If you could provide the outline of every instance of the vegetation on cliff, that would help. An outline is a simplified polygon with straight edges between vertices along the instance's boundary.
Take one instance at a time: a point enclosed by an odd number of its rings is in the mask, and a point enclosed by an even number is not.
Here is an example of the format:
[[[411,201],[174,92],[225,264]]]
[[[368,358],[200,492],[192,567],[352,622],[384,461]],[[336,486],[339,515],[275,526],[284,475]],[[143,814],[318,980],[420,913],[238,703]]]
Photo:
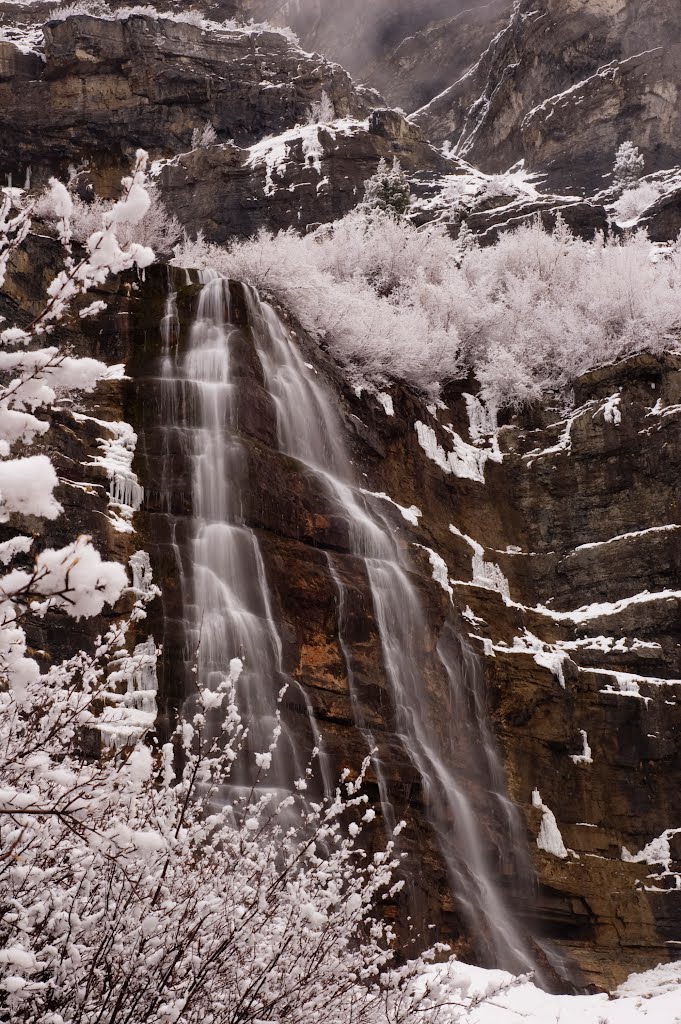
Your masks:
[[[561,219],[551,234],[538,221],[502,235],[495,245],[480,248],[467,232],[459,241],[452,241],[442,226],[416,227],[403,218],[359,211],[304,238],[292,231],[275,234],[262,230],[255,238],[223,248],[197,241],[179,247],[174,263],[190,267],[211,267],[232,278],[244,280],[281,302],[344,365],[356,383],[371,386],[397,379],[435,397],[442,386],[473,371],[482,385],[482,395],[491,407],[522,406],[555,391],[564,402],[575,379],[589,369],[643,350],[657,354],[677,347],[681,321],[681,252],[676,245],[656,255],[644,232],[587,242],[573,235]]]

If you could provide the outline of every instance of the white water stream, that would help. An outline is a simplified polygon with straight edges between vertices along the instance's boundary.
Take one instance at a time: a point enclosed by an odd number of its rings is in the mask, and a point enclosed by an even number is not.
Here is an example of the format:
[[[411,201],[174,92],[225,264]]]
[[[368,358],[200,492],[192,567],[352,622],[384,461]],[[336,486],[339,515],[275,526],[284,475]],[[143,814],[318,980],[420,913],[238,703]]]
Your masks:
[[[433,707],[420,655],[429,629],[409,562],[380,514],[354,484],[352,465],[344,448],[342,424],[330,394],[304,360],[276,312],[253,291],[246,288],[248,316],[266,389],[275,407],[279,450],[322,484],[338,514],[347,524],[351,551],[365,563],[399,738],[421,781],[426,808],[448,869],[451,885],[485,962],[517,972],[535,968],[529,935],[514,914],[497,880],[503,869],[529,891],[531,875],[518,813],[506,794],[503,770],[486,718],[480,672],[475,657],[459,644],[451,623],[445,627],[432,660],[437,665],[447,706]],[[213,687],[222,680],[233,657],[243,657],[246,668],[239,687],[242,712],[248,720],[253,750],[267,750],[276,723],[277,694],[285,683],[296,688],[295,699],[308,708],[309,732],[303,739],[284,725],[270,781],[286,790],[302,773],[318,731],[306,696],[283,671],[281,638],[274,617],[262,555],[256,536],[242,519],[242,490],[247,484],[246,456],[238,432],[236,395],[229,348],[236,331],[231,324],[227,282],[212,276],[203,287],[186,354],[180,358],[167,348],[163,374],[174,430],[179,430],[192,473],[193,532],[186,612],[190,653],[195,652],[199,685]],[[351,652],[344,636],[347,593],[333,556],[328,555],[329,569],[338,594],[338,642],[345,662],[355,722],[371,750],[375,741],[356,691]],[[497,842],[492,842],[458,769],[464,748],[476,761],[476,774],[489,805],[486,816],[495,819]],[[373,760],[386,824],[395,820],[381,761]]]
[[[519,972],[535,968],[528,937],[518,924],[499,887],[492,852],[466,790],[453,768],[456,761],[455,741],[462,733],[461,724],[476,733],[478,755],[492,803],[503,810],[502,839],[510,848],[504,851],[510,862],[526,847],[517,811],[505,793],[503,770],[488,727],[481,699],[479,672],[461,664],[462,659],[451,643],[440,642],[437,655],[445,670],[449,692],[451,728],[436,728],[429,713],[425,679],[420,653],[427,628],[418,592],[410,576],[409,566],[391,534],[367,509],[364,496],[352,486],[352,468],[342,443],[342,426],[329,394],[306,364],[275,311],[252,290],[246,290],[249,316],[268,390],[275,402],[280,450],[300,462],[326,485],[348,522],[354,553],[364,558],[402,743],[421,777],[428,808],[456,895],[474,932],[480,937],[480,949],[495,965]],[[350,660],[346,650],[351,698],[355,706]],[[522,874],[529,878],[529,863],[521,863]],[[361,718],[355,723],[373,740]],[[474,680],[473,700],[466,690]],[[384,807],[384,814],[392,816],[392,808]]]
[[[209,277],[201,292],[185,355],[166,354],[163,366],[164,387],[173,419],[170,429],[180,433],[185,455],[191,467],[192,529],[189,572],[184,574],[187,657],[193,663],[198,686],[215,690],[228,674],[232,658],[241,658],[244,666],[239,683],[239,709],[249,731],[247,749],[254,753],[267,753],[275,735],[280,732],[267,785],[290,792],[295,781],[303,777],[312,746],[318,743],[319,735],[306,693],[283,671],[281,639],[274,619],[262,555],[256,535],[242,520],[241,492],[246,476],[245,453],[237,431],[236,386],[232,377],[230,341],[236,330],[230,323],[230,301],[228,283],[216,275]],[[295,737],[279,714],[281,689],[287,688],[288,698],[307,708],[309,724],[304,737]],[[235,785],[250,790],[252,762],[245,758],[238,760],[232,775]]]

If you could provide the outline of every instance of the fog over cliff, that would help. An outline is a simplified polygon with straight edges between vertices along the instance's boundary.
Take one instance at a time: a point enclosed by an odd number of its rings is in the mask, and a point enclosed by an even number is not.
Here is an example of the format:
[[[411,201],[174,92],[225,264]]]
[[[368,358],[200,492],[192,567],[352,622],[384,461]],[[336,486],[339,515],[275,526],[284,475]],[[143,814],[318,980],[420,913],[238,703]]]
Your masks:
[[[342,64],[355,76],[381,89],[390,102],[413,108],[428,100],[477,58],[491,36],[505,19],[511,8],[510,0],[351,0],[339,4],[334,0],[243,0],[242,9],[246,15],[288,25],[299,35],[304,46],[318,51]],[[434,59],[430,45],[429,32],[435,24],[454,42],[447,49],[444,69],[439,53]],[[402,69],[405,57],[415,74],[407,84]]]

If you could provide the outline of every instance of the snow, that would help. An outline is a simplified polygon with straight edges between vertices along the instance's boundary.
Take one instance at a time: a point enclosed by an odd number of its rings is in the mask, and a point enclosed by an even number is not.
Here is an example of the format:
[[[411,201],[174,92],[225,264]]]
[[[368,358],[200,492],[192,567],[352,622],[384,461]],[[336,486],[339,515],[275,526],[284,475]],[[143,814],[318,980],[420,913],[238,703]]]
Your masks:
[[[157,713],[156,695],[158,690],[157,667],[158,652],[152,636],[136,646],[131,656],[123,652],[108,677],[109,685],[113,687],[123,684],[126,688],[124,693],[112,692],[108,695],[109,704],[98,718],[97,726],[106,747],[115,751],[135,743],[154,727]],[[137,771],[146,770],[145,764],[140,761],[135,767]]]
[[[670,524],[661,526],[648,528],[643,530],[629,532],[617,535],[605,541],[581,544],[574,549],[575,552],[580,551],[594,549],[627,540],[635,539],[652,534],[675,531],[681,529],[681,526],[677,524]]]
[[[495,563],[485,561],[485,550],[482,545],[469,536],[464,534],[456,527],[450,524],[449,528],[450,532],[464,540],[473,550],[472,563],[473,585],[498,592],[503,596],[505,601],[510,601],[509,583],[499,566]]]
[[[110,438],[97,438],[98,444],[103,454],[93,458],[91,464],[104,468],[110,481],[109,494],[110,519],[117,532],[133,533],[132,519],[135,512],[139,510],[144,499],[144,490],[132,468],[137,441],[137,436],[130,425],[125,422],[105,421],[77,413],[71,413],[78,422],[89,420],[106,429],[114,435]]]
[[[626,848],[622,848],[622,860],[631,863],[646,863],[650,865],[662,865],[668,872],[672,859],[670,844],[670,839],[681,833],[681,829],[667,829],[660,836],[653,839],[636,855],[632,855]]]
[[[652,677],[610,669],[589,667],[582,670],[582,671],[605,675],[613,677],[617,683],[620,692],[639,694],[639,688],[641,684],[660,687],[667,686],[681,686],[681,679]]]
[[[538,848],[547,852],[560,859],[568,858],[568,852],[565,846],[553,812],[543,803],[539,791],[535,789],[532,795],[532,806],[542,810],[543,815],[539,835],[536,841]]]
[[[489,970],[454,961],[445,968],[447,977],[442,980],[441,969],[433,966],[429,973],[440,981],[452,1000],[459,1004],[477,997],[490,996],[486,1002],[482,997],[469,1017],[471,1024],[588,1024],[679,1024],[681,980],[681,963],[665,963],[646,973],[630,976],[612,995],[602,994],[573,996],[548,993],[536,987],[531,980],[518,979],[502,971]],[[452,1016],[444,1018],[443,1024],[451,1024],[461,1017],[452,1011]]]
[[[394,406],[392,397],[387,393],[381,392],[376,394],[377,399],[383,408],[387,416],[391,417],[394,416]]]
[[[592,418],[602,411],[604,421],[615,426],[620,426],[622,419],[621,412],[619,407],[622,393],[618,392],[609,397],[601,408],[599,408]]]
[[[328,135],[333,143],[337,136],[351,134],[363,126],[363,123],[351,118],[337,120],[329,125],[314,124],[294,127],[277,136],[265,138],[249,148],[246,166],[254,168],[264,167],[266,179],[264,191],[266,195],[272,195],[280,186],[275,179],[285,179],[291,158],[294,146],[300,142],[303,158],[303,167],[313,167],[321,177],[324,152],[321,133]]]
[[[380,499],[388,502],[398,509],[403,518],[413,526],[419,526],[419,519],[423,514],[421,510],[416,506],[404,507],[397,503],[389,496],[382,492],[372,492],[360,487],[360,492],[368,496]]]
[[[473,626],[481,625],[485,623],[484,619],[477,616],[468,605],[462,613],[462,617]]]
[[[488,460],[501,462],[501,455],[497,448],[479,449],[467,443],[450,427],[443,428],[452,436],[453,450],[448,452],[439,444],[434,429],[418,420],[414,426],[421,446],[429,459],[437,464],[445,473],[484,484],[485,480],[485,466]]]
[[[534,661],[541,666],[549,669],[556,678],[563,689],[565,688],[565,679],[563,667],[565,660],[569,660],[566,655],[558,653],[542,651],[534,654]]]
[[[538,606],[531,610],[558,621],[581,623],[596,619],[617,615],[632,606],[667,600],[681,600],[681,591],[668,590],[652,593],[646,591],[620,600],[616,602],[604,602],[583,606],[573,611],[563,612],[552,610],[543,606]]]
[[[593,764],[592,751],[590,745],[589,747],[587,732],[581,728],[580,730],[583,746],[582,753],[578,755],[570,755],[572,761],[576,764]]]
[[[34,54],[44,59],[44,40],[42,27],[14,26],[10,24],[2,24],[0,28],[0,42],[12,43],[22,54]]]
[[[423,545],[417,545],[427,552],[432,570],[432,577],[451,598],[453,591],[449,581],[449,575],[446,563],[442,557],[436,552],[430,548]]]
[[[593,407],[594,402],[590,401],[584,405],[575,410],[565,421],[565,425],[558,440],[554,445],[542,450],[536,449],[523,456],[530,468],[537,459],[549,456],[565,453],[569,455],[572,449],[572,429],[576,421],[588,410]]]
[[[30,457],[0,462],[0,522],[6,522],[12,512],[28,515],[43,516],[49,519],[54,519],[62,512],[62,508],[52,494],[58,483],[58,478],[54,468],[48,457],[43,454]]]
[[[525,628],[522,636],[514,638],[510,649],[505,643],[494,644],[494,651],[501,653],[527,653],[532,654],[535,662],[539,665],[548,669],[556,678],[563,689],[566,685],[564,670],[564,663],[570,660],[564,650],[560,650],[557,644],[553,645],[545,643]]]

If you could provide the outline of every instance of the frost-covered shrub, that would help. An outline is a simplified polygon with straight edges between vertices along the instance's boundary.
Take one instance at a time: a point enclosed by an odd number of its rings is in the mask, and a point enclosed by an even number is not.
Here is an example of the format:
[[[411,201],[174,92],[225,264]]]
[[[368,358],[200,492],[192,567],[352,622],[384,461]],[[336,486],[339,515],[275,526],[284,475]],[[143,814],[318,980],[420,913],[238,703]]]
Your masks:
[[[180,720],[173,740],[159,749],[141,739],[124,750],[94,761],[83,757],[83,735],[99,726],[100,707],[112,698],[107,679],[119,656],[129,619],[102,637],[93,656],[83,654],[18,688],[0,690],[0,898],[5,911],[0,922],[0,988],[11,1019],[31,1024],[73,1020],[85,1024],[115,1024],[126,1020],[156,1024],[233,1024],[256,1020],[289,1024],[399,1024],[416,1018],[430,1024],[440,1020],[438,974],[429,955],[401,967],[394,964],[394,931],[376,914],[382,900],[397,892],[393,843],[371,857],[361,850],[362,835],[375,817],[362,790],[364,770],[354,780],[346,770],[334,795],[315,803],[304,798],[313,774],[310,766],[293,797],[266,788],[272,749],[255,755],[259,785],[248,795],[224,797],[244,736],[234,694],[242,664],[235,659],[218,689],[197,693],[191,720]],[[139,594],[131,619],[143,618],[146,596]],[[208,719],[222,723],[221,743],[214,743]]]
[[[217,133],[211,122],[207,121],[202,127],[197,127],[193,129],[191,143],[192,149],[202,148],[206,148],[215,144],[218,139]]]
[[[645,167],[644,158],[639,149],[630,141],[626,141],[617,149],[613,173],[613,181],[616,187],[623,189],[631,188],[637,180],[643,176]]]
[[[148,211],[135,223],[120,221],[117,230],[117,236],[122,245],[127,246],[134,242],[150,247],[159,255],[170,255],[182,236],[182,228],[177,218],[170,214],[160,198],[157,188],[148,184],[146,189],[149,199]],[[111,204],[97,196],[85,201],[77,193],[70,193],[71,203],[70,225],[73,240],[83,244],[101,225],[103,216]],[[54,222],[57,218],[51,193],[49,189],[35,201],[34,215],[49,222]]]
[[[312,102],[310,106],[307,122],[309,124],[328,124],[333,122],[336,116],[334,104],[325,90],[323,90],[320,99]]]
[[[353,381],[371,386],[389,379],[401,380],[432,396],[448,381],[474,370],[490,404],[518,405],[538,399],[548,390],[567,394],[576,377],[588,369],[643,349],[657,353],[680,346],[681,312],[681,256],[676,248],[665,261],[652,262],[650,241],[641,233],[620,240],[597,238],[590,242],[574,237],[560,218],[554,233],[547,233],[538,221],[502,235],[496,245],[481,248],[466,235],[461,244],[451,241],[441,228],[418,229],[405,220],[355,213],[311,236],[260,233],[256,238],[224,249],[195,243],[177,253],[181,265],[213,266],[230,277],[245,280],[280,301],[347,368]]]
[[[85,16],[102,17],[109,14],[110,10],[106,4],[97,0],[75,0],[75,2],[60,5],[49,11],[48,20],[55,21],[62,21],[72,16]]]
[[[619,198],[613,205],[613,210],[617,222],[625,224],[636,220],[664,194],[664,186],[651,181],[644,181],[636,183],[633,187],[625,189]]]
[[[183,266],[209,266],[232,278],[243,280],[279,301],[297,317],[302,327],[317,337],[345,367],[356,384],[379,383],[391,378],[408,380],[425,393],[435,392],[441,382],[458,374],[459,341],[455,325],[438,307],[428,275],[412,277],[408,252],[403,254],[399,271],[400,253],[380,246],[381,227],[359,216],[337,226],[348,235],[336,244],[331,233],[302,239],[291,230],[274,235],[263,230],[254,238],[226,249],[198,241],[180,247],[174,261]],[[424,237],[411,232],[403,237],[417,249],[428,243]],[[372,265],[371,252],[380,248],[382,261]],[[384,231],[392,237],[391,219],[385,217]],[[413,279],[411,289],[404,288],[406,270]],[[358,259],[353,273],[353,255]]]

